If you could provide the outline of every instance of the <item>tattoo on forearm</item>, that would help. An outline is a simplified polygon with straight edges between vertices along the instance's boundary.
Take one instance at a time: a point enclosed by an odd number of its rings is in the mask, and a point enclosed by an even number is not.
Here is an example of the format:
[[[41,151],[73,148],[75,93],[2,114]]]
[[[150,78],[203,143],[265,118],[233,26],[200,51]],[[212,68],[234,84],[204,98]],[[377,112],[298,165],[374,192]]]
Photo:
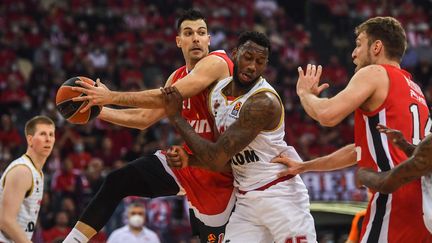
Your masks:
[[[216,143],[204,139],[198,135],[186,120],[179,115],[175,116],[171,120],[186,142],[193,152],[197,159],[201,161],[200,163],[206,164],[210,167],[215,166],[219,168],[227,162],[233,156],[244,148],[255,139],[257,135],[276,119],[280,119],[281,111],[279,102],[275,96],[272,100],[267,94],[259,93],[250,98],[243,106],[239,116],[239,120],[235,122],[221,135]]]
[[[185,119],[178,115],[172,120],[176,128],[192,151],[196,159],[191,163],[198,163],[196,164],[206,165],[210,167],[213,166],[214,161],[217,159],[217,154],[214,148],[210,142],[204,139],[199,136]]]
[[[391,170],[390,171],[378,173],[379,172],[364,171],[361,178],[363,183],[367,186],[371,188],[379,191],[386,190],[390,187],[394,189],[399,187],[404,184],[408,183],[421,177],[422,176],[432,173],[432,136],[427,136],[418,146],[414,152],[413,156],[407,159],[407,161],[403,162]]]

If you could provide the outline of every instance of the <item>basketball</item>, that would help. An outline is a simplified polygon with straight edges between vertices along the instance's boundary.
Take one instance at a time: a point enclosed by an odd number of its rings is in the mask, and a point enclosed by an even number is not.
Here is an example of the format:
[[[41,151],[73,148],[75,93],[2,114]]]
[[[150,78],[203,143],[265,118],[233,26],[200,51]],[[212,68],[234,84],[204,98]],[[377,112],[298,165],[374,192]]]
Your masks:
[[[86,101],[80,101],[76,102],[72,101],[73,98],[81,96],[85,96],[85,94],[72,90],[72,87],[79,85],[75,83],[78,79],[94,86],[96,83],[91,79],[85,77],[77,76],[69,79],[62,84],[58,90],[56,96],[56,107],[59,113],[68,121],[74,124],[84,124],[96,117],[97,117],[101,110],[101,106],[93,106],[88,110],[82,114],[80,111],[88,102]]]

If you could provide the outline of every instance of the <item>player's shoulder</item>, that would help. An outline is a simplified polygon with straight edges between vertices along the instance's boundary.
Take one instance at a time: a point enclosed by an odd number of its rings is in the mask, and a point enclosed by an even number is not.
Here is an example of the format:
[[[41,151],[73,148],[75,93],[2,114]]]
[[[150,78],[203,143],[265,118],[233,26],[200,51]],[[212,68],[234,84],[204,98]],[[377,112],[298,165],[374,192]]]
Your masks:
[[[204,64],[208,63],[215,64],[222,64],[226,65],[227,59],[230,59],[224,50],[216,50],[218,51],[213,51],[199,61],[198,64]]]
[[[32,174],[31,169],[28,165],[21,163],[17,163],[19,164],[15,164],[9,169],[8,173],[8,177],[10,175],[15,175],[19,177],[20,176],[28,176]]]
[[[387,75],[387,72],[383,65],[372,64],[359,69],[355,74],[355,75],[370,76],[372,77],[378,75]]]
[[[360,69],[353,75],[352,80],[353,81],[357,80],[363,84],[368,84],[366,83],[373,84],[381,84],[383,80],[388,80],[388,76],[387,71],[382,65],[378,65],[372,64],[374,65],[369,65],[364,67]]]
[[[14,187],[15,189],[20,188],[26,188],[30,186],[33,180],[33,176],[31,170],[29,166],[24,164],[16,164],[11,167],[6,173],[4,180],[2,183],[5,183],[5,185],[10,185]]]
[[[277,114],[277,112],[281,106],[279,99],[275,93],[269,90],[262,90],[250,96],[247,100],[244,105],[244,107],[248,107],[256,111],[261,110],[268,115],[275,114]]]

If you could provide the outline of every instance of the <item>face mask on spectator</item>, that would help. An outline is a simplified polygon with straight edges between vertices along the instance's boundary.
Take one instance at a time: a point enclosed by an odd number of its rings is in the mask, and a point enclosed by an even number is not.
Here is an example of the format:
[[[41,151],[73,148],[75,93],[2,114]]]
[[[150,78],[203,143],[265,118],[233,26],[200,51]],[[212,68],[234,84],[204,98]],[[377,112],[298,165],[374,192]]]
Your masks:
[[[138,228],[143,226],[144,222],[144,217],[140,215],[134,214],[136,215],[132,215],[129,219],[129,224],[130,226]]]

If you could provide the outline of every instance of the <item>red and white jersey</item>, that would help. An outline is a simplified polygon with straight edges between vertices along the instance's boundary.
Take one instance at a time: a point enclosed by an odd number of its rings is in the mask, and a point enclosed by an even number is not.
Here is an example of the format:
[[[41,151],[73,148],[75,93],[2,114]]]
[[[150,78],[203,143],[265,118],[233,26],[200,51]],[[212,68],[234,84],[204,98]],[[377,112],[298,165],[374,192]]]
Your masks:
[[[180,169],[173,169],[174,174],[186,193],[188,201],[196,216],[209,226],[216,227],[225,224],[232,210],[234,204],[235,198],[233,190],[233,178],[232,173],[220,173],[195,167],[187,167]],[[213,120],[210,115],[208,108],[207,101],[209,90],[207,89],[199,94],[183,101],[183,108],[182,115],[190,124],[200,136],[214,142],[215,136],[212,130],[213,126]],[[233,63],[224,51],[215,51],[208,54],[215,55],[225,60],[228,66],[231,75],[233,72]],[[176,70],[172,82],[174,84],[178,80],[186,76],[190,70],[184,66]],[[190,152],[190,149],[184,144],[185,149]]]
[[[357,151],[358,166],[374,169],[376,171],[387,171],[405,160],[407,156],[387,140],[387,136],[376,129],[376,125],[379,123],[401,131],[406,139],[414,144],[418,144],[430,129],[429,110],[424,96],[418,85],[412,81],[411,75],[406,71],[390,65],[381,65],[386,69],[389,79],[389,87],[388,94],[383,104],[373,112],[365,112],[360,109],[355,110],[355,143]],[[432,242],[432,235],[427,229],[423,220],[423,210],[424,200],[430,202],[432,198],[423,198],[422,193],[421,178],[399,188],[396,192],[389,194],[374,193],[368,207],[362,229],[362,242]]]
[[[7,167],[0,180],[0,202],[2,201],[5,181],[5,178],[10,170],[16,166],[23,165],[29,168],[32,174],[32,185],[31,189],[27,192],[23,201],[19,209],[17,217],[17,222],[20,227],[25,233],[28,239],[30,240],[36,228],[35,228],[40,207],[43,194],[43,187],[44,183],[43,179],[43,175],[41,171],[37,170],[35,166],[29,157],[24,155],[19,158],[15,160]],[[0,231],[0,242],[14,242],[6,236],[4,232]]]

